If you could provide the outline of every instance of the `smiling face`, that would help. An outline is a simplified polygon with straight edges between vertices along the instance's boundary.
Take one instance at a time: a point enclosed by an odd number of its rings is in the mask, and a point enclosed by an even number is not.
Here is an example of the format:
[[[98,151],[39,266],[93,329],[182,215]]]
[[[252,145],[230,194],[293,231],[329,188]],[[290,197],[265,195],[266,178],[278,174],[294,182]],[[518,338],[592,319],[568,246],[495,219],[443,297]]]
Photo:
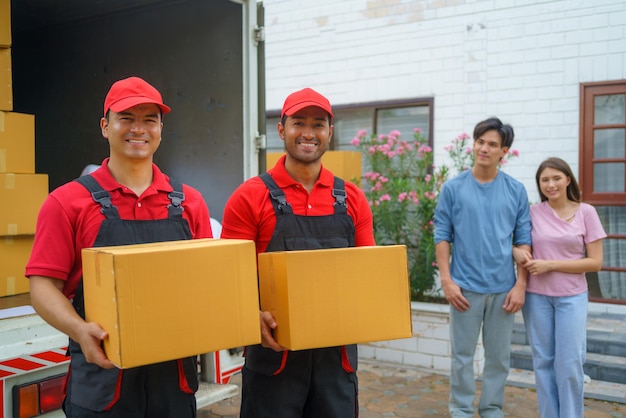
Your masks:
[[[572,179],[563,172],[554,168],[548,167],[541,171],[539,178],[540,193],[549,201],[554,202],[561,200],[567,200],[568,198],[567,189]]]
[[[161,142],[162,123],[160,109],[156,104],[141,104],[120,112],[109,111],[109,118],[101,118],[101,129],[103,137],[108,138],[111,159],[128,160],[138,160],[151,159]]]
[[[486,169],[490,169],[497,168],[501,159],[505,156],[508,151],[508,147],[502,147],[502,139],[496,130],[488,130],[474,140],[473,150],[475,159],[475,166]]]
[[[334,126],[330,125],[330,117],[326,111],[315,106],[311,106],[300,110],[290,116],[286,117],[284,125],[281,123],[278,124],[278,134],[285,143],[287,157],[297,163],[304,164],[314,163],[319,161],[328,148],[331,140]]]

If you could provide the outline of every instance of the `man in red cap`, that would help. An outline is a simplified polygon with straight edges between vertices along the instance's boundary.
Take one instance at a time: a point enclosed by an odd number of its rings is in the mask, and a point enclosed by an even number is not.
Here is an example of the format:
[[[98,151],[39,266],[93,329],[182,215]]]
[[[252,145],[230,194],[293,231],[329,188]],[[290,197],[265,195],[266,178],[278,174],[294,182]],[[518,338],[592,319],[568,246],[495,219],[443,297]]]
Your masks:
[[[222,237],[255,240],[257,252],[300,250],[374,245],[372,214],[365,196],[357,186],[339,179],[322,166],[321,158],[329,147],[333,131],[333,113],[329,101],[316,91],[307,88],[289,95],[284,103],[277,132],[284,142],[286,153],[268,172],[247,181],[236,190],[226,204],[223,220]],[[242,375],[242,393],[241,418],[293,418],[300,417],[349,418],[358,416],[357,351],[356,345],[287,352],[273,337],[272,330],[280,326],[269,312],[260,312],[262,344],[247,347]]]
[[[39,213],[33,249],[25,273],[29,278],[32,305],[43,319],[69,336],[70,370],[63,409],[68,417],[126,417],[175,418],[196,416],[195,393],[198,386],[195,358],[188,358],[123,370],[117,369],[106,357],[100,344],[109,334],[96,323],[85,321],[82,276],[82,248],[212,237],[208,209],[199,191],[166,176],[153,162],[153,156],[161,141],[162,115],[170,111],[155,88],[140,78],[131,77],[114,82],[105,98],[104,115],[100,122],[102,135],[109,142],[110,154],[96,171],[64,185],[50,193]]]

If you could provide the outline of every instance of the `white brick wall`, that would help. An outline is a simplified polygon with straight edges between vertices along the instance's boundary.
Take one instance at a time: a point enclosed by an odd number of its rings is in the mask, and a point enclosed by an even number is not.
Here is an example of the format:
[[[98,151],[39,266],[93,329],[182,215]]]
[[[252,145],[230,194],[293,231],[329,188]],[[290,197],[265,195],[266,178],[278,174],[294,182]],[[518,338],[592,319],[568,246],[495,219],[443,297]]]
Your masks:
[[[377,360],[394,363],[420,367],[430,369],[440,373],[449,373],[451,364],[450,359],[449,312],[450,306],[446,305],[412,302],[413,337],[406,339],[368,343],[359,345],[359,357],[363,359]],[[477,375],[481,374],[484,366],[484,350],[482,344],[482,337],[479,337],[474,363],[474,367]]]
[[[471,132],[477,122],[494,114],[515,127],[516,139],[513,148],[520,150],[521,158],[515,159],[504,169],[525,182],[531,201],[538,201],[533,175],[539,162],[552,155],[562,156],[578,172],[579,83],[586,82],[626,79],[626,1],[622,0],[497,0],[265,0],[267,109],[279,109],[286,95],[299,88],[310,86],[327,95],[334,105],[432,96],[435,100],[434,129],[436,165],[445,162],[444,146],[461,132]]]

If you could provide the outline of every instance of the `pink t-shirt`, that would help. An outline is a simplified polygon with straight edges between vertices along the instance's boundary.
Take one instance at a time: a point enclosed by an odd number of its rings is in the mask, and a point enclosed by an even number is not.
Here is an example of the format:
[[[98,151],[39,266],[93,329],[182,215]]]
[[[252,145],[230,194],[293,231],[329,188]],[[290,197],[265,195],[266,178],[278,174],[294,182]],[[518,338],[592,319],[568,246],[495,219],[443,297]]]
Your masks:
[[[532,251],[534,259],[553,260],[574,260],[584,258],[586,244],[605,238],[606,234],[602,226],[598,215],[594,207],[585,203],[581,203],[572,221],[568,222],[560,218],[546,201],[531,206],[530,210],[532,225]],[[529,275],[527,292],[551,296],[571,296],[587,292],[587,282],[584,273],[566,273],[558,271],[551,271],[537,275]]]

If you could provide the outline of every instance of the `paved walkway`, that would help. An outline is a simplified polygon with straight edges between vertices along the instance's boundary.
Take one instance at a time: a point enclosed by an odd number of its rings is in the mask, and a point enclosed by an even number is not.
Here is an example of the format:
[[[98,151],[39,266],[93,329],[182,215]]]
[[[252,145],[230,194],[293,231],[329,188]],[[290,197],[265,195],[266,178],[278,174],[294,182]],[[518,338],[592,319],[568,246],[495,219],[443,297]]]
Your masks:
[[[418,368],[410,368],[394,365],[361,361],[359,366],[360,408],[360,418],[417,417],[448,417],[447,404],[449,389],[449,381],[448,376],[435,374]],[[532,387],[522,387],[510,384],[505,387],[505,417],[538,418],[536,394]],[[585,399],[585,418],[626,418],[626,404],[590,399]],[[198,418],[238,418],[240,395],[230,399],[201,409]],[[234,375],[230,382],[240,384],[240,375]],[[480,391],[480,381],[476,384]]]

